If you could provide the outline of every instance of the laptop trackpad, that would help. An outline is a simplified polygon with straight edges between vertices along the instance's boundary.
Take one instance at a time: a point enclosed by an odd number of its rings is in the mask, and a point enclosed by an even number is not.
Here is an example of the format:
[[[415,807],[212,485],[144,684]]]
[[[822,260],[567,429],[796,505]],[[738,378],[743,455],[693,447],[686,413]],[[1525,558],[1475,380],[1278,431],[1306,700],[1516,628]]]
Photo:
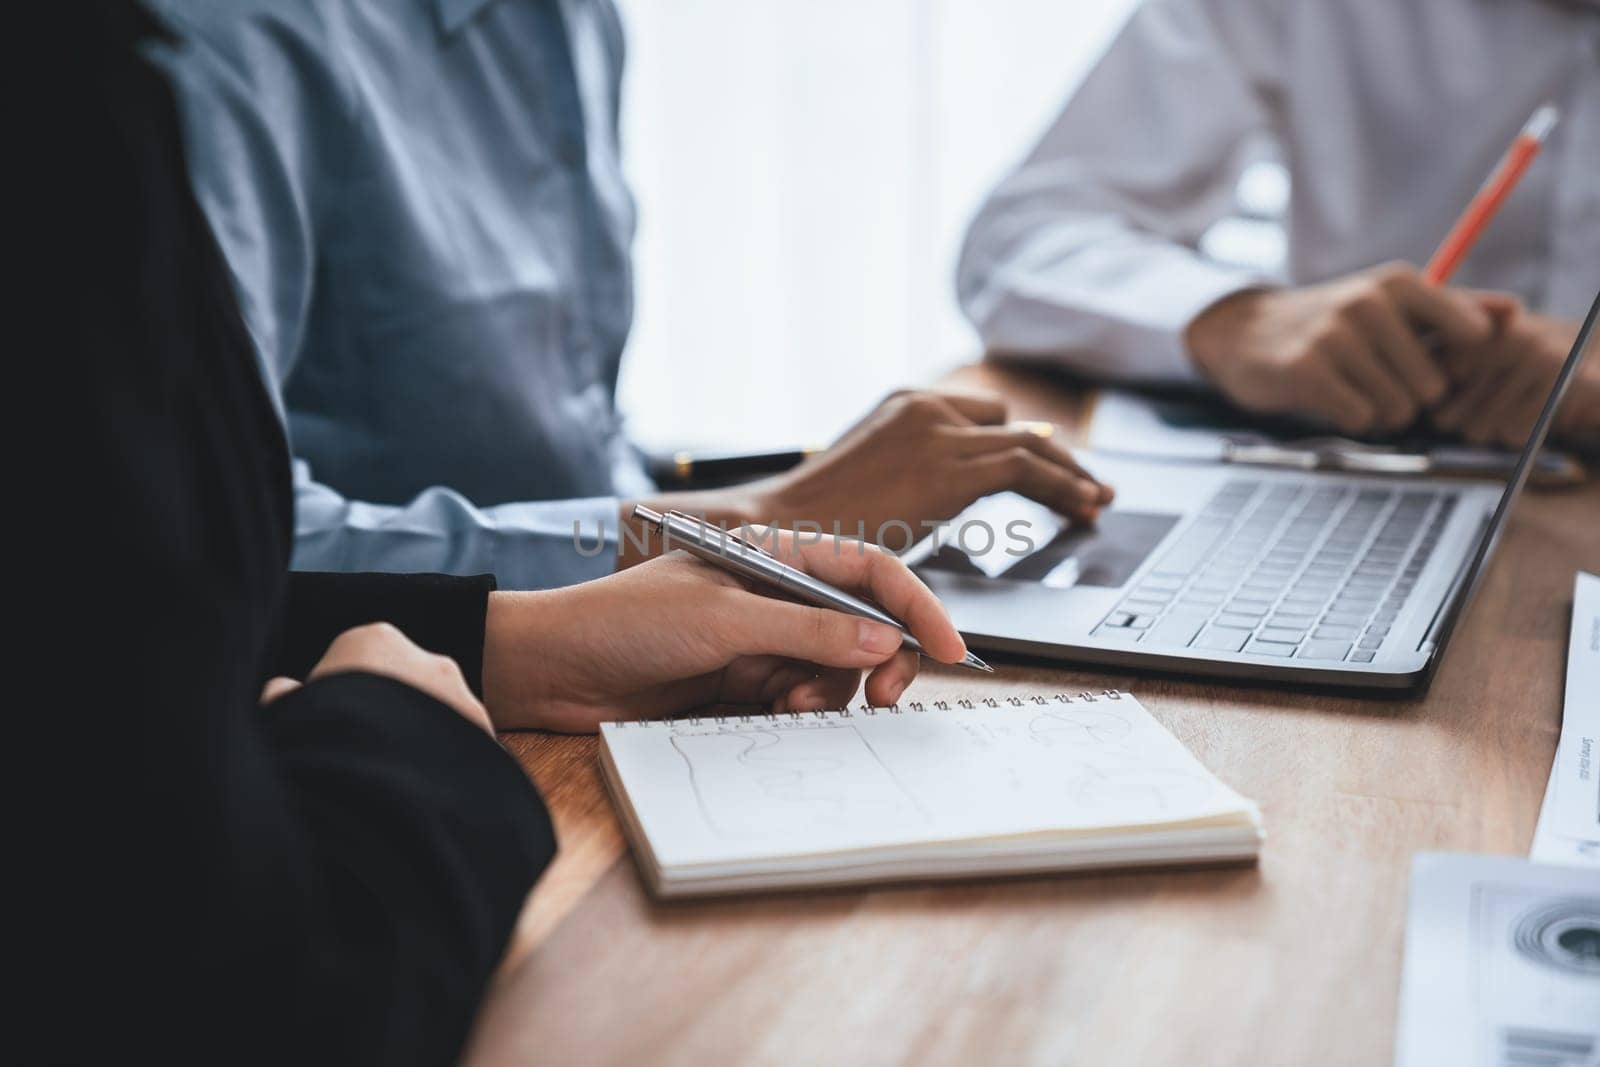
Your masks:
[[[965,551],[959,544],[945,544],[918,568],[1063,587],[1080,586],[1117,588],[1125,584],[1180,519],[1181,515],[1112,510],[1104,513],[1096,526],[1069,525],[1061,528],[1045,543],[1031,545],[1015,538],[981,553]]]

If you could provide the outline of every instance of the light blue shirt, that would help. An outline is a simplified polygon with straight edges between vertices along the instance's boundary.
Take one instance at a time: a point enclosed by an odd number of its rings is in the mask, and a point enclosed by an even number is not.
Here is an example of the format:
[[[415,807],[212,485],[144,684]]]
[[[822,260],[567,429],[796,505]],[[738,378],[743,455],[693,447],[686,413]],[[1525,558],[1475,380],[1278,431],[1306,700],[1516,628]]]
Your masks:
[[[504,588],[551,588],[611,572],[615,547],[595,542],[602,524],[614,543],[618,499],[652,489],[615,408],[615,385],[633,307],[629,255],[635,213],[619,167],[617,112],[624,43],[610,0],[156,0],[186,45],[165,58],[175,75],[196,191],[233,271],[247,322],[284,412],[296,460],[297,569],[494,572]]]

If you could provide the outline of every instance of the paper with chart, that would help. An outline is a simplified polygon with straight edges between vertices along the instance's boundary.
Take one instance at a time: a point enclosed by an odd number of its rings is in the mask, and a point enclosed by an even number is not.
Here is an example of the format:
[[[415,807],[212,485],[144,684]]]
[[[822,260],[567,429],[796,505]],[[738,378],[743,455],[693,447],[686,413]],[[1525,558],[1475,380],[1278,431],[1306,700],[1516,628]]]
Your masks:
[[[921,711],[859,711],[603,727],[606,749],[658,862],[664,866],[726,862],[765,854],[804,855],[1051,832],[1108,833],[1120,828],[1193,823],[1246,811],[1254,819],[1255,807],[1220,782],[1132,698],[1127,695],[1068,704],[1044,698]]]
[[[1580,572],[1576,579],[1561,734],[1529,857],[1540,863],[1573,864],[1600,867],[1600,577]]]
[[[1589,870],[1541,865],[1513,857],[1421,853],[1414,858],[1396,1041],[1395,1067],[1593,1067],[1600,1062],[1600,882]]]

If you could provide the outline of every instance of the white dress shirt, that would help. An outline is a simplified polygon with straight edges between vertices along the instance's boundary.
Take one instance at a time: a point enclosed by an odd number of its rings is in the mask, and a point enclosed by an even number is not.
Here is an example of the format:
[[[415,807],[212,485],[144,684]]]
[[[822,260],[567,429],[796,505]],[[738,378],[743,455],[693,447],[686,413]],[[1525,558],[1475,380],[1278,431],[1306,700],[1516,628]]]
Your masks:
[[[1457,284],[1512,292],[1546,313],[1579,319],[1600,288],[1600,1],[1581,0],[1146,0],[1028,158],[993,193],[969,231],[957,276],[961,303],[990,350],[1053,361],[1090,374],[1133,381],[1190,381],[1197,376],[1182,343],[1187,324],[1222,296],[1264,283],[1311,284],[1392,260],[1424,263],[1525,121],[1545,101],[1560,105],[1562,123],[1453,281]],[[1286,277],[1265,277],[1209,260],[1196,249],[1203,232],[1231,211],[1238,174],[1266,143],[1273,146],[1292,176]]]

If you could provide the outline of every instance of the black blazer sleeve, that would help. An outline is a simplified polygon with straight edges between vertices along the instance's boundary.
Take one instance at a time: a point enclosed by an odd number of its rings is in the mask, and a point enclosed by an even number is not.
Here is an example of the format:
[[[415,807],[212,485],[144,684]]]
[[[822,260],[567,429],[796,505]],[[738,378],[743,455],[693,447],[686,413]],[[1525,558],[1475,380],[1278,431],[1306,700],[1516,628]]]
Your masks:
[[[479,999],[527,893],[554,851],[554,837],[541,802],[521,770],[486,734],[431,698],[390,679],[362,673],[321,678],[267,708],[265,735],[280,773],[262,788],[280,790],[296,812],[301,870],[292,933],[303,954],[289,971],[270,967],[282,979],[267,999],[288,1017],[305,1020],[302,1032],[318,1036],[318,1060],[343,1063],[448,1063],[461,1051]],[[243,1026],[259,1019],[260,1006],[250,1006],[238,1021]]]
[[[288,455],[216,247],[189,191],[172,94],[141,53],[163,45],[133,3],[45,5],[48,32],[26,41],[41,73],[3,120],[28,192],[1,202],[40,297],[18,302],[48,325],[48,342],[16,360],[25,398],[51,430],[33,465],[46,474],[15,555],[20,573],[10,615],[27,630],[16,659],[45,694],[15,718],[50,729],[51,743],[18,745],[45,784],[24,821],[43,823],[49,850],[15,865],[49,887],[42,910],[18,910],[47,935],[50,965],[23,967],[43,995],[50,1062],[447,1063],[457,1056],[525,896],[555,848],[547,813],[523,772],[493,739],[426,695],[384,678],[352,673],[316,681],[265,708],[257,700],[291,614],[303,662],[323,633],[386,606],[398,606],[401,586],[374,579],[285,594],[293,524]],[[476,663],[487,583],[408,581],[415,636]]]
[[[496,586],[493,576],[459,577],[431,574],[290,572],[278,654],[268,674],[304,678],[334,639],[346,629],[378,621],[391,622],[419,646],[457,660],[471,689],[480,695],[487,599]]]

